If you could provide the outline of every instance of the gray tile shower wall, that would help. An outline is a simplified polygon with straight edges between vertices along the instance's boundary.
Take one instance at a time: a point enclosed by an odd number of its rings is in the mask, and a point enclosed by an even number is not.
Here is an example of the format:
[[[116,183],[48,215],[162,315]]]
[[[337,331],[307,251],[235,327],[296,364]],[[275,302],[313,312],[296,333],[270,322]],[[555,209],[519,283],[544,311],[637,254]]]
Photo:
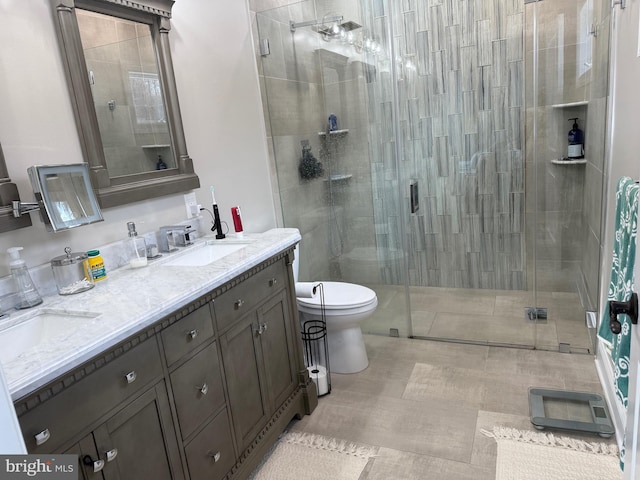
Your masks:
[[[410,220],[410,283],[414,285],[503,289],[524,289],[526,280],[525,234],[524,120],[523,2],[519,0],[374,0],[363,4],[365,27],[370,29],[386,50],[387,20],[393,21],[393,39],[398,71],[397,85],[400,102],[398,112],[402,146],[401,171],[395,172],[391,113],[392,89],[387,55],[373,58],[378,74],[368,88],[373,124],[371,128],[373,189],[377,245],[389,247],[380,254],[401,249],[399,208],[408,209],[408,180],[418,180],[422,207]],[[391,263],[383,272],[383,283],[399,283],[402,278],[401,265]],[[403,205],[397,205],[397,188],[404,192]],[[407,184],[399,186],[397,173]]]

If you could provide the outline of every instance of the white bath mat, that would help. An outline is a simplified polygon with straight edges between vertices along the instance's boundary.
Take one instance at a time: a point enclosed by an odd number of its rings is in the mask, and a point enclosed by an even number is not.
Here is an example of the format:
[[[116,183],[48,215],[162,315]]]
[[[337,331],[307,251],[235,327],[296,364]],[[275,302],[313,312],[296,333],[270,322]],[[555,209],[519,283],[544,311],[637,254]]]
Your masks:
[[[377,448],[337,439],[308,433],[291,432],[283,434],[261,465],[251,475],[250,480],[357,480],[371,457],[377,453]]]
[[[482,434],[496,439],[498,449],[496,465],[496,480],[619,480],[624,477],[619,465],[618,450],[616,446],[598,442],[591,443],[567,437],[556,436],[551,433],[524,431],[503,427],[495,427],[493,431],[481,430]]]

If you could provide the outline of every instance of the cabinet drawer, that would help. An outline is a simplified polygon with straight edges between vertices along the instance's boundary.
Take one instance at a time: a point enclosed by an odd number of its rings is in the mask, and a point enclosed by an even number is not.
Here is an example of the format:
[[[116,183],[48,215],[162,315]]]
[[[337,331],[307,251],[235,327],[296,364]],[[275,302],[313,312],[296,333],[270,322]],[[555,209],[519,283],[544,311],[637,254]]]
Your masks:
[[[188,467],[191,480],[216,480],[224,477],[235,463],[235,454],[226,410],[222,410],[211,423],[190,442],[185,449]]]
[[[170,375],[171,381],[182,437],[185,438],[192,434],[202,421],[211,415],[224,404],[225,400],[217,352],[216,343],[212,343],[209,347],[200,352]]]
[[[219,332],[230,326],[238,319],[253,308],[261,301],[282,288],[287,284],[287,271],[284,259],[283,259],[256,274],[213,300],[217,327]]]
[[[98,418],[154,380],[160,378],[163,374],[157,342],[154,338],[142,343],[44,403],[21,416],[19,420],[27,448],[30,453],[53,453],[62,443],[70,440]],[[37,446],[36,435],[48,431],[49,439]]]
[[[161,332],[162,339],[167,360],[169,365],[180,359],[184,355],[206,341],[213,336],[213,325],[211,315],[210,306],[207,304],[186,316]]]

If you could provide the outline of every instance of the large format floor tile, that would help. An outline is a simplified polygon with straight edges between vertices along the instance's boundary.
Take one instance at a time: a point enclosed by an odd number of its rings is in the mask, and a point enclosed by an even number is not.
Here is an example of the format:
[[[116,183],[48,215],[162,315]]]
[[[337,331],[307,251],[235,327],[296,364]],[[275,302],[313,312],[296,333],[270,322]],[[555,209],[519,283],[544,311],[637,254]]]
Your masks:
[[[436,480],[494,479],[497,450],[495,440],[484,435],[481,430],[492,430],[495,425],[534,431],[529,419],[528,392],[530,386],[601,393],[592,356],[532,350],[365,335],[365,342],[370,360],[369,367],[360,373],[348,375],[332,374],[332,393],[319,399],[319,404],[313,414],[291,424],[289,429],[324,435],[379,447],[379,453],[369,461],[359,480]],[[583,405],[557,403],[549,405],[549,414],[578,419],[584,418],[585,413]],[[607,441],[595,435],[561,431],[552,432],[594,442]],[[614,437],[607,442],[616,443]]]

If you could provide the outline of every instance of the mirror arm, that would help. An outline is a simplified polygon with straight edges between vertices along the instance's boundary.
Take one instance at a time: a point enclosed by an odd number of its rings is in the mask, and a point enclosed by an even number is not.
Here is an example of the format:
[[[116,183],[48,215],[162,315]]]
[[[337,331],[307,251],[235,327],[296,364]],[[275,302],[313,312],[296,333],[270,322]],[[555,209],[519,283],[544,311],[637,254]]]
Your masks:
[[[35,211],[39,211],[41,207],[39,203],[35,202],[29,202],[13,201],[12,204],[13,214],[15,218],[20,218],[23,214]]]

